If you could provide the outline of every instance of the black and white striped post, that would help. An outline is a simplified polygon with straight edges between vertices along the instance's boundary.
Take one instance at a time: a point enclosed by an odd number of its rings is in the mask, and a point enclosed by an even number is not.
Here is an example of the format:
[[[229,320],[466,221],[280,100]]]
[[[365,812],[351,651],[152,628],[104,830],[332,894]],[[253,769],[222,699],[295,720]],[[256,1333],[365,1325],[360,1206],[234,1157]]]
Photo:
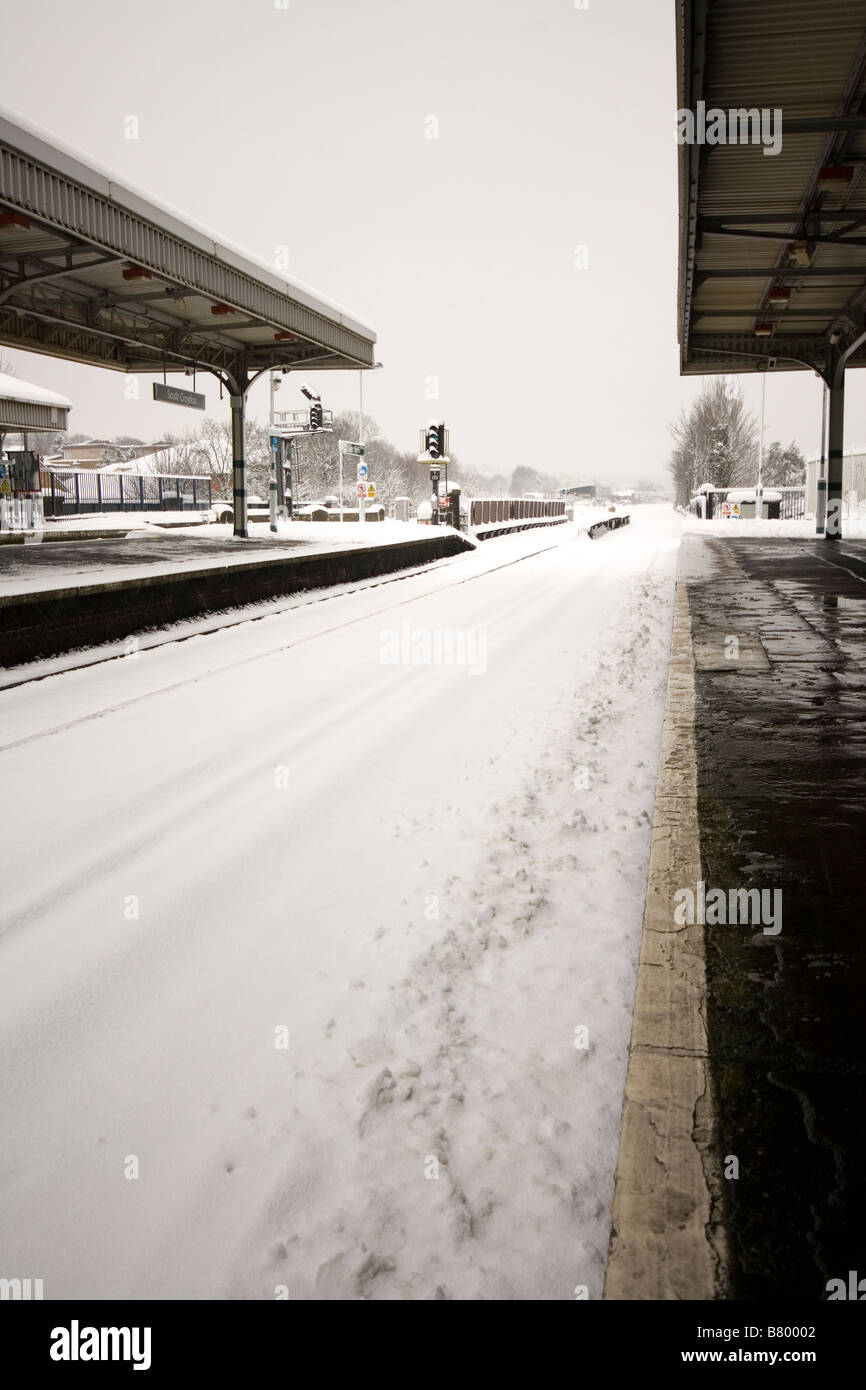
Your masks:
[[[828,342],[824,376],[829,389],[828,453],[825,539],[837,541],[842,538],[842,507],[844,476],[844,409],[845,373],[847,361],[866,341],[866,327],[842,348],[838,345],[842,336],[841,330],[833,331]]]
[[[835,369],[829,391],[828,459],[827,470],[825,537],[828,541],[841,539],[844,456],[844,409],[845,373],[844,362],[840,360]]]
[[[826,381],[822,376],[822,414],[818,471],[816,479],[816,506],[815,510],[816,534],[822,536],[824,533],[826,517],[826,442],[828,389]]]
[[[245,413],[245,397],[249,384],[247,362],[243,356],[238,356],[224,375],[230,392],[231,419],[233,495],[233,530],[235,538],[248,539],[247,498],[244,431]]]

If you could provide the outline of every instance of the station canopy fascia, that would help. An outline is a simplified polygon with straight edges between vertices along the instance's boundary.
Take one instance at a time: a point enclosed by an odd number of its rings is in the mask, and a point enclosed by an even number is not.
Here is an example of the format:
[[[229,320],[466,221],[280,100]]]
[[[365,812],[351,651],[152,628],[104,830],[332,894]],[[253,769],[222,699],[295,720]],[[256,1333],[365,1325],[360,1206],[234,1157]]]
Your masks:
[[[866,34],[866,5],[856,0],[676,0],[679,111],[707,110],[782,110],[781,152],[766,156],[759,144],[682,144],[679,148],[679,239],[678,332],[683,374],[742,372],[773,365],[777,370],[815,369],[832,385],[840,367],[866,365]]]
[[[67,428],[69,412],[72,408],[72,403],[67,397],[42,387],[25,382],[6,373],[0,372],[0,431],[43,432],[53,433]]]
[[[115,180],[111,174],[91,166],[19,118],[0,111],[0,344],[135,374],[210,370],[245,389],[247,381],[268,368],[324,370],[373,368],[375,332],[330,302],[226,243],[169,208]]]

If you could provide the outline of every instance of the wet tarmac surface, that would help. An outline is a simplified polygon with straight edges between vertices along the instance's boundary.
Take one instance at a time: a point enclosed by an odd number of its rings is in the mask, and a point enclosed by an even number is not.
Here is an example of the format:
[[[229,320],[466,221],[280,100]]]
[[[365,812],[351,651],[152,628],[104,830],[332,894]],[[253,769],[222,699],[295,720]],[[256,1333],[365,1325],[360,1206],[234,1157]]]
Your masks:
[[[733,1244],[733,1297],[812,1299],[826,1298],[826,1282],[856,1269],[866,1275],[863,1215],[866,1196],[864,997],[866,978],[866,896],[862,885],[866,851],[866,542],[692,537],[684,542],[681,575],[687,581],[693,638],[714,634],[731,656],[696,669],[696,732],[702,865],[708,892],[711,887],[781,890],[782,930],[765,930],[766,919],[753,925],[708,924],[705,928],[709,1043],[724,1157],[737,1157],[740,1176],[726,1181],[727,1221]],[[767,661],[753,660],[757,643]],[[750,658],[738,664],[739,646]]]

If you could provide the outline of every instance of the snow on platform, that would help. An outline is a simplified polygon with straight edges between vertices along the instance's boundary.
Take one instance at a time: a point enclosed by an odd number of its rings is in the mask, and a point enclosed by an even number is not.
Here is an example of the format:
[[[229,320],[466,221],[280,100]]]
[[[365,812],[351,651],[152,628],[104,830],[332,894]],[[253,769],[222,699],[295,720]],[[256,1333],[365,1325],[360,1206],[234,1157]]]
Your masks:
[[[407,541],[427,543],[441,537],[449,528],[429,528],[401,522],[359,523],[283,523],[275,537],[266,525],[253,524],[249,540],[235,540],[230,524],[176,526],[166,529],[154,524],[129,525],[128,520],[116,528],[124,535],[101,540],[53,541],[49,543],[0,546],[0,597],[29,593],[62,592],[112,584],[132,585],[143,579],[179,573],[194,573],[292,558],[293,554],[311,555],[375,547]],[[107,518],[81,518],[81,530],[100,529]]]

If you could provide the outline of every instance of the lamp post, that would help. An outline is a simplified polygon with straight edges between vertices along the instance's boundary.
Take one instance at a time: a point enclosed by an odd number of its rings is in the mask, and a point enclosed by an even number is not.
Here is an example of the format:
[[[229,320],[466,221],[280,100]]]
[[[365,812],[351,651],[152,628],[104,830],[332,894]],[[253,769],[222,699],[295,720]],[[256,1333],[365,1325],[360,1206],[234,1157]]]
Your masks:
[[[269,438],[271,458],[271,464],[269,482],[269,515],[270,531],[275,534],[278,530],[277,523],[278,494],[279,490],[278,480],[279,445],[275,448],[273,443],[274,437],[275,407],[275,393],[279,386],[281,378],[274,370],[269,373]]]
[[[359,371],[359,417],[358,440],[360,444],[364,444],[364,372],[362,368]],[[365,519],[365,506],[364,499],[359,498],[359,522],[363,523]]]

